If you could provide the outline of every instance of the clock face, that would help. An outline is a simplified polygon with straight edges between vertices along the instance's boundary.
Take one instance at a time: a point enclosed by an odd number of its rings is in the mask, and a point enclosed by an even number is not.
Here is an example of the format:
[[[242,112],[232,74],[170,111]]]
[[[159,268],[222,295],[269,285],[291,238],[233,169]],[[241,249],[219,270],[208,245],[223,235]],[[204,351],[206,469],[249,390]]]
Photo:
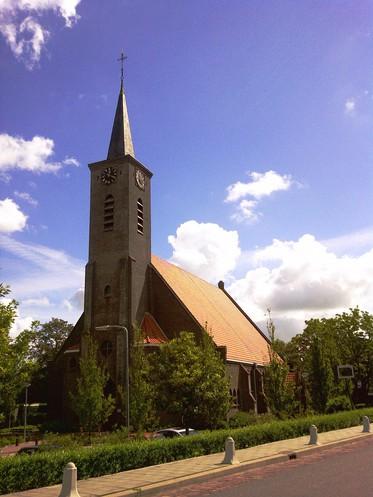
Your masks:
[[[137,169],[136,172],[136,182],[139,188],[143,190],[144,190],[145,186],[145,176],[144,174],[141,170]]]
[[[101,176],[101,180],[104,184],[108,185],[113,183],[116,181],[117,177],[117,171],[115,168],[109,167],[102,172]]]

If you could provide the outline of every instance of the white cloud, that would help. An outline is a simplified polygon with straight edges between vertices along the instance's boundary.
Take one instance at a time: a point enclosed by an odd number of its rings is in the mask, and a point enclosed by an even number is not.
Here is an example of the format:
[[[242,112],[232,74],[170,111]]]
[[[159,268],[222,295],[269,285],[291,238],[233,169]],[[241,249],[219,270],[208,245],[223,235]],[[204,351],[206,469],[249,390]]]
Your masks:
[[[350,98],[346,100],[344,105],[345,113],[345,114],[349,115],[353,115],[355,113],[356,107],[356,102],[354,98]]]
[[[4,133],[0,135],[0,172],[5,172],[16,169],[21,169],[36,173],[56,173],[63,165],[63,163],[50,161],[51,156],[54,154],[54,142],[52,139],[39,136],[35,136],[30,140],[26,140],[21,137],[13,136]],[[76,160],[72,158],[65,159],[64,164],[76,164]]]
[[[15,337],[22,331],[30,328],[32,323],[35,319],[31,316],[21,317],[17,315],[14,322],[11,327],[10,332],[11,337]]]
[[[256,199],[260,199],[263,197],[268,196],[277,191],[289,190],[293,182],[291,175],[281,175],[274,171],[271,170],[264,173],[253,172],[248,173],[252,181],[245,183],[239,181],[227,187],[227,196],[225,200],[227,202],[235,202],[244,197],[251,196]]]
[[[81,0],[0,0],[0,32],[3,36],[17,59],[23,61],[28,69],[33,69],[41,57],[42,51],[50,35],[49,31],[37,20],[36,16],[39,17],[49,11],[54,11],[63,18],[65,22],[65,26],[70,28],[79,18],[76,9]]]
[[[78,310],[82,311],[84,307],[84,288],[79,288],[69,299],[65,299],[63,302],[64,307],[65,307],[69,310],[77,309]]]
[[[205,279],[214,283],[224,278],[235,268],[241,252],[239,245],[238,233],[235,231],[228,231],[216,224],[212,223],[199,223],[193,219],[180,225],[176,231],[176,236],[172,235],[168,236],[168,241],[174,250],[170,261],[175,264],[180,266]]]
[[[21,231],[25,228],[27,220],[27,216],[21,211],[19,207],[12,199],[7,198],[0,201],[0,233],[10,233],[18,231]]]
[[[373,246],[373,227],[370,227],[354,232],[340,236],[324,240],[322,243],[329,249],[337,253],[361,253],[361,250],[369,248]]]
[[[302,331],[305,318],[329,316],[359,304],[362,309],[373,312],[373,248],[358,256],[338,256],[311,235],[307,234],[294,241],[286,241],[274,240],[271,245],[255,251],[253,259],[254,267],[248,271],[245,277],[236,280],[229,288],[230,292],[254,320],[262,321],[266,308],[270,308],[282,335],[288,338],[291,334]]]
[[[52,10],[56,11],[64,18],[66,26],[70,27],[79,19],[79,15],[77,14],[76,9],[81,0],[0,0],[0,12],[5,13],[14,14],[18,11],[34,12],[40,14],[44,11]]]
[[[273,192],[287,190],[295,183],[290,175],[281,175],[272,170],[264,173],[252,172],[247,174],[251,177],[251,181],[244,183],[239,181],[227,187],[227,195],[224,201],[230,203],[237,202],[235,211],[231,217],[234,220],[238,222],[246,221],[253,222],[257,221],[262,214],[256,211],[259,202],[263,197],[270,196]],[[244,197],[252,197],[250,200]]]
[[[33,198],[29,193],[25,192],[21,192],[15,191],[14,194],[16,197],[21,199],[25,201],[31,205],[35,207],[38,205],[38,201]]]
[[[73,165],[77,167],[79,166],[79,162],[74,158],[72,157],[68,157],[64,159],[63,162],[64,165]]]
[[[6,235],[0,235],[0,246],[4,250],[21,259],[26,261],[43,272],[52,285],[46,289],[67,288],[71,288],[81,287],[75,283],[81,280],[83,272],[83,262],[73,258],[62,251],[50,248],[46,246],[42,245],[22,243]],[[41,281],[30,282],[31,288],[39,289],[39,283],[43,286]],[[27,274],[23,277],[27,278]]]
[[[22,60],[30,71],[40,59],[42,49],[49,36],[49,32],[45,29],[32,17],[28,16],[18,25],[12,22],[3,22],[0,17],[0,32],[6,40],[16,58]]]
[[[20,242],[7,235],[0,235],[0,246],[3,256],[2,279],[10,284],[13,297],[20,302],[19,309],[20,316],[31,316],[42,321],[47,321],[53,316],[59,316],[74,323],[81,312],[76,307],[66,308],[63,302],[76,292],[76,288],[82,288],[84,281],[84,262],[70,256],[63,251],[40,245]]]
[[[255,210],[258,203],[256,200],[252,200],[242,199],[238,205],[235,213],[231,217],[238,222],[246,220],[252,222],[257,221],[261,213],[257,213]]]
[[[26,306],[33,306],[48,307],[52,305],[47,297],[42,297],[40,298],[36,298],[26,299],[22,301],[22,304]]]

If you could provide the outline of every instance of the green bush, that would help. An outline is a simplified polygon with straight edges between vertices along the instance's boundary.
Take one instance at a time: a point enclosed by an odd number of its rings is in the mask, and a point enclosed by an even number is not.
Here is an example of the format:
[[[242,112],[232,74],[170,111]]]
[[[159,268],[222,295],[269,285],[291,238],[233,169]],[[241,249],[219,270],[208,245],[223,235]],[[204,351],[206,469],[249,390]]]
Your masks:
[[[259,415],[252,411],[248,412],[242,411],[237,411],[228,421],[228,428],[237,428],[246,427],[257,424],[262,424],[268,422],[273,421],[277,418],[271,414],[261,414]]]
[[[56,433],[45,433],[43,437],[44,444],[58,446],[65,449],[77,448],[89,445],[111,445],[127,443],[130,441],[128,437],[128,430],[124,427],[123,427],[111,432],[98,432],[92,433],[89,438],[88,433],[80,433],[80,432],[64,434]],[[143,439],[144,437],[138,434],[137,439]]]
[[[150,441],[133,441],[125,444],[72,449],[41,453],[30,456],[22,456],[0,459],[0,494],[14,492],[61,483],[63,467],[72,460],[77,466],[80,479],[116,473],[122,471],[223,451],[226,437],[232,435],[238,449],[259,445],[265,443],[301,436],[309,433],[310,424],[315,424],[320,432],[349,427],[358,425],[363,415],[373,416],[373,408],[325,415],[311,416],[303,418],[259,424],[244,428],[211,431],[193,436],[174,439],[165,439]]]
[[[336,412],[345,411],[352,409],[352,404],[350,400],[347,396],[343,395],[342,395],[331,398],[327,403],[326,408],[326,412],[328,413],[332,413]]]

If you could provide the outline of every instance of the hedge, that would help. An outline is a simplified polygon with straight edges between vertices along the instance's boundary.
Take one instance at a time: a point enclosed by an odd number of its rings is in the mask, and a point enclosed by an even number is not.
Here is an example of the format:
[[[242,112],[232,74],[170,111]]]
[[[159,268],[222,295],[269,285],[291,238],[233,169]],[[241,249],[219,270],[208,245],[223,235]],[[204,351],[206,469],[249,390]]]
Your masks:
[[[121,445],[112,445],[87,448],[66,449],[53,452],[42,452],[29,456],[8,457],[0,459],[0,493],[9,493],[61,483],[63,467],[72,460],[78,468],[78,475],[80,479],[95,477],[172,461],[224,451],[225,438],[232,435],[238,449],[254,446],[270,442],[301,436],[309,433],[310,424],[315,424],[320,432],[327,431],[355,426],[361,423],[362,415],[373,416],[373,408],[336,413],[329,415],[321,415],[283,421],[277,421],[243,428],[226,430],[219,430],[198,435],[174,439],[165,439],[150,441],[135,441]]]

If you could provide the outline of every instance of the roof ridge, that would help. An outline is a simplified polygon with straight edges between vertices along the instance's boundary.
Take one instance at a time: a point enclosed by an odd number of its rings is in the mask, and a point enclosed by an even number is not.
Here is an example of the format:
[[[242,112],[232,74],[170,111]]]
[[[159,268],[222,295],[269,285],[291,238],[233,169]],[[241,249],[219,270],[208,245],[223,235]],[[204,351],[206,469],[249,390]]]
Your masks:
[[[212,283],[204,279],[192,272],[166,259],[164,259],[154,254],[151,254],[151,257],[154,257],[166,263],[191,276],[214,288],[218,288],[217,284],[215,285]]]

